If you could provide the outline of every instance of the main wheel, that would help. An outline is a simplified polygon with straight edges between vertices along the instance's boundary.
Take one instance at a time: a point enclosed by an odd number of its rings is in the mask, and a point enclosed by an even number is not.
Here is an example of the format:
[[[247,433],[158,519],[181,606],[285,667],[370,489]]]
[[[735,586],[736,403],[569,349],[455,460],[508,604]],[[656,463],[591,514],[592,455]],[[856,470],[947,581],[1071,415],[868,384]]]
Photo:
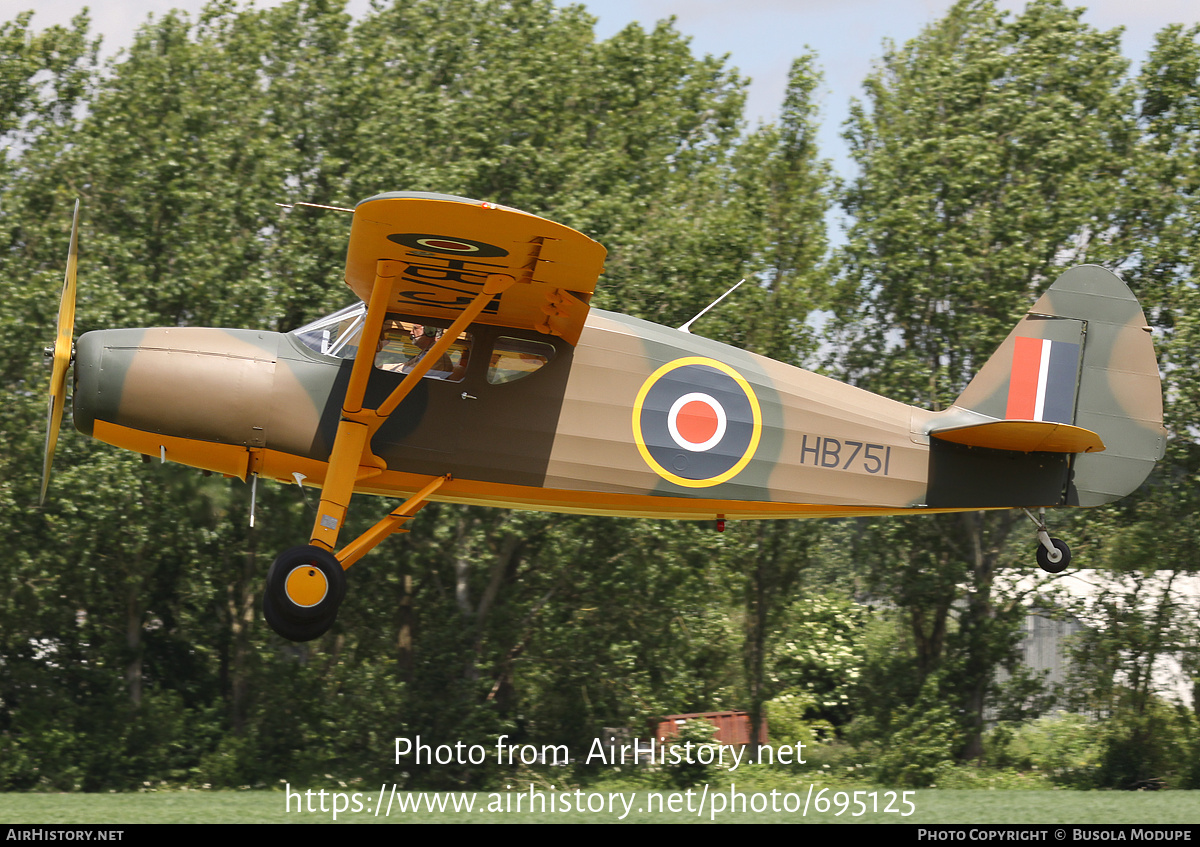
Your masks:
[[[1050,541],[1061,554],[1059,562],[1050,562],[1049,553],[1042,544],[1038,543],[1036,555],[1038,563],[1042,570],[1051,574],[1057,574],[1062,572],[1069,566],[1071,559],[1071,552],[1067,544],[1058,538],[1051,538]]]
[[[278,613],[270,594],[264,594],[263,601],[263,613],[268,625],[278,634],[284,638],[294,642],[304,642],[316,639],[325,633],[332,625],[336,619],[337,613],[336,609],[326,618],[301,624],[284,619]]]
[[[346,578],[341,564],[332,553],[315,546],[304,545],[292,548],[279,555],[269,569],[266,582],[265,597],[270,599],[274,610],[280,618],[299,625],[334,619],[346,592]]]

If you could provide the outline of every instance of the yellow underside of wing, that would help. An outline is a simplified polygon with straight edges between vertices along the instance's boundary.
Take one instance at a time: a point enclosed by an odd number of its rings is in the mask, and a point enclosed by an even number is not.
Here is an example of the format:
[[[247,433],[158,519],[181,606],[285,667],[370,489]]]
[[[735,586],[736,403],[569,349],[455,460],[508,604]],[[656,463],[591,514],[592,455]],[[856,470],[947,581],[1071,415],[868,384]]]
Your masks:
[[[508,278],[514,282],[475,319],[480,323],[537,331],[577,343],[607,251],[600,244],[570,228],[527,213],[483,202],[382,195],[361,202],[355,210],[347,256],[346,283],[363,300],[369,302],[379,260],[397,261],[404,265],[388,305],[389,312],[453,321],[493,276]]]

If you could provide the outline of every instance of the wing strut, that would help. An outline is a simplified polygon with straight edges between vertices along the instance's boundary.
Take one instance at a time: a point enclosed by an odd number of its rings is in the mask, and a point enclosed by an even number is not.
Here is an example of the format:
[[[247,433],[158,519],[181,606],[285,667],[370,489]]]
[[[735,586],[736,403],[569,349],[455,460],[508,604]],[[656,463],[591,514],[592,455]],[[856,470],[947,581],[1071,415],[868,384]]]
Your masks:
[[[414,366],[404,379],[380,405],[377,410],[364,410],[352,415],[343,415],[367,424],[372,437],[422,378],[483,310],[495,296],[504,292],[517,281],[512,277],[502,274],[493,274],[488,276],[482,289],[437,341]],[[359,364],[356,357],[355,368]]]
[[[363,409],[363,403],[386,313],[404,264],[393,260],[379,260],[376,265],[376,274],[348,385],[310,540],[313,545],[333,552],[357,480],[381,473],[387,465],[370,451],[371,438],[438,359],[495,296],[508,289],[516,281],[513,277],[501,274],[490,275],[479,292],[406,377],[377,409]],[[355,559],[371,548],[372,544],[356,554]]]
[[[398,532],[408,532],[402,526],[427,504],[429,496],[452,478],[448,474],[436,478],[336,554],[344,569],[347,569],[389,535]]]

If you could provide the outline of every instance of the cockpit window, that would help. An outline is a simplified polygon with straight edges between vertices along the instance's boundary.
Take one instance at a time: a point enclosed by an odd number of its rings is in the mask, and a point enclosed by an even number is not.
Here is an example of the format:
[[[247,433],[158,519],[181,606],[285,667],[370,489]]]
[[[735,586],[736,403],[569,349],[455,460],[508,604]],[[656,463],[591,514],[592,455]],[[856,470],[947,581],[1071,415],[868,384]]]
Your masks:
[[[492,384],[500,384],[512,382],[526,377],[537,371],[553,358],[555,351],[554,345],[543,342],[511,337],[501,337],[495,340],[486,379]]]
[[[390,319],[385,322],[375,358],[375,366],[383,370],[404,373],[408,373],[424,362],[430,349],[440,340],[445,330],[417,322]],[[425,376],[455,382],[462,381],[468,365],[472,341],[471,334],[463,332],[450,345],[431,365]]]
[[[388,318],[384,323],[374,362],[378,369],[407,374],[423,360],[427,352],[446,330],[417,321]],[[360,302],[295,330],[293,334],[309,348],[321,354],[350,359],[356,355],[366,315],[366,304]],[[462,381],[468,366],[472,341],[471,333],[462,333],[431,366],[424,376],[454,382]]]

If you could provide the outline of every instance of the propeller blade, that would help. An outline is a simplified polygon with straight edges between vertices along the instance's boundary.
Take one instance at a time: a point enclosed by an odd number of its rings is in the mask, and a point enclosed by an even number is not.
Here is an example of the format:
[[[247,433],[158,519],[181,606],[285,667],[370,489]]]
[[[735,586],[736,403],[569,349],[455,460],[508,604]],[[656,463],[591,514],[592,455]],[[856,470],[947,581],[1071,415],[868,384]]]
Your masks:
[[[71,361],[76,297],[77,247],[80,203],[76,200],[74,211],[66,269],[57,322],[57,334],[53,350],[52,373],[50,381],[47,432],[44,454],[44,463],[39,504],[44,503],[49,481],[50,471],[56,447],[65,405],[66,381],[68,369]]]

